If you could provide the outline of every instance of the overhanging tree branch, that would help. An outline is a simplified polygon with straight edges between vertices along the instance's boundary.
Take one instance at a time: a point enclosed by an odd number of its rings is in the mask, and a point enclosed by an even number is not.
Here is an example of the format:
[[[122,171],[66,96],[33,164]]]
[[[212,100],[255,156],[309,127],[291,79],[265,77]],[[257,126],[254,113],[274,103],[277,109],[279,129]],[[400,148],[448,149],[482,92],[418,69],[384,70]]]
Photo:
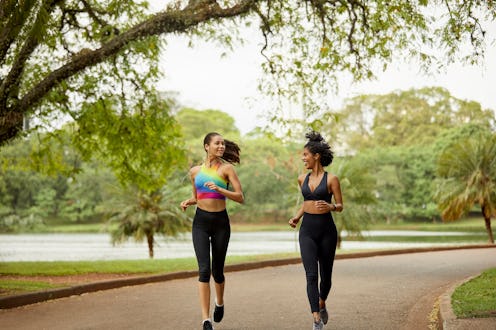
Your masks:
[[[8,1],[4,1],[1,6],[0,13],[1,30],[0,35],[0,65],[4,64],[6,55],[25,23],[25,21],[29,16],[33,8],[35,1],[25,1],[20,4],[23,7],[17,8],[11,4],[10,8],[7,5]]]
[[[182,10],[159,13],[150,19],[115,37],[98,49],[94,50],[84,50],[73,56],[70,62],[55,70],[39,83],[30,90],[19,102],[19,109],[25,109],[30,108],[40,100],[58,83],[89,67],[102,62],[110,56],[115,55],[129,43],[136,40],[157,35],[175,32],[183,32],[190,28],[213,19],[235,17],[248,13],[258,1],[256,0],[245,0],[232,7],[223,9],[217,5],[203,5],[188,6]]]
[[[47,0],[41,4],[40,10],[36,19],[30,31],[28,36],[12,66],[10,72],[0,86],[0,104],[7,104],[7,108],[9,105],[6,99],[10,97],[17,99],[19,91],[18,86],[18,82],[20,81],[26,62],[39,43],[40,39],[40,31],[46,22],[48,15],[61,0]]]

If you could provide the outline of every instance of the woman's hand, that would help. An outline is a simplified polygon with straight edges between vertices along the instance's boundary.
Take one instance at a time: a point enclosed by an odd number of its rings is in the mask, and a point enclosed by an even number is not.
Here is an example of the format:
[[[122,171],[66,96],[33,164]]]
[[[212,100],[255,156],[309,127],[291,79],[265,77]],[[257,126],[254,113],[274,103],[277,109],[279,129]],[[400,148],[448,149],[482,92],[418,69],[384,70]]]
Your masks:
[[[292,218],[288,221],[290,222],[288,222],[291,227],[294,228],[296,227],[300,219],[295,217]]]
[[[210,189],[210,190],[219,191],[219,187],[213,182],[210,181],[206,182],[205,182],[204,186]]]
[[[318,210],[323,211],[329,212],[334,210],[331,205],[332,205],[323,200],[317,200],[319,201],[315,201],[315,205]]]
[[[186,200],[185,200],[181,202],[180,206],[183,211],[185,211],[186,210],[188,206],[196,204],[196,200],[192,200],[191,198]]]

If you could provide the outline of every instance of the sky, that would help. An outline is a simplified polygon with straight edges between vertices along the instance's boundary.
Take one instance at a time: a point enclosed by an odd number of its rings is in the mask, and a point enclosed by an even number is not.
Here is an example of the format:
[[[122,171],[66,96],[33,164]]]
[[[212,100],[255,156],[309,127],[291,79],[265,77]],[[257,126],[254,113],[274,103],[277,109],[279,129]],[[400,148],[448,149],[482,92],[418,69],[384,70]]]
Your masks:
[[[199,110],[214,109],[223,111],[231,115],[243,135],[258,126],[265,126],[264,108],[271,106],[257,91],[257,84],[262,72],[260,64],[263,59],[260,53],[260,36],[252,32],[248,37],[249,43],[223,56],[224,50],[211,43],[198,41],[193,48],[188,47],[188,39],[178,36],[167,37],[167,46],[161,57],[160,68],[164,75],[157,88],[161,90],[174,93],[181,105]],[[441,73],[427,76],[419,72],[416,64],[405,64],[399,59],[393,60],[387,71],[378,73],[376,80],[356,84],[344,78],[340,83],[338,95],[332,95],[332,106],[338,110],[344,99],[363,94],[386,94],[393,91],[435,86],[445,87],[455,98],[477,101],[485,108],[496,109],[496,44],[487,45],[485,63],[481,66],[470,66],[457,63],[449,66]],[[486,35],[489,39],[496,39],[496,24],[492,24]]]

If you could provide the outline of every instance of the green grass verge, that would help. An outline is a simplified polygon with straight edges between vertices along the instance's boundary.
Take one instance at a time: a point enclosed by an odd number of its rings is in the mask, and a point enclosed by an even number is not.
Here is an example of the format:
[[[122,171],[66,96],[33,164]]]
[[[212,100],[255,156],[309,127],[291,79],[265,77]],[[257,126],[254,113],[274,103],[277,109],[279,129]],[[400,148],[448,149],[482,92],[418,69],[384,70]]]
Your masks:
[[[467,282],[456,288],[451,298],[452,307],[455,314],[458,318],[489,317],[496,317],[496,267],[485,271],[479,276]]]
[[[0,279],[0,296],[9,295],[15,293],[20,293],[37,291],[55,288],[61,287],[60,285],[56,285],[41,281],[35,281],[13,280],[6,280]]]

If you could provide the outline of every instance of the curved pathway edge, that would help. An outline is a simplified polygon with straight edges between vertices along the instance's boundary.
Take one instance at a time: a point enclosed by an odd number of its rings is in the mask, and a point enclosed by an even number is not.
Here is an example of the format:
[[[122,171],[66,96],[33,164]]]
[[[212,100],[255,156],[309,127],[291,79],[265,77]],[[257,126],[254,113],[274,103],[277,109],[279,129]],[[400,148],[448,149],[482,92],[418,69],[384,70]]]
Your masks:
[[[445,330],[451,330],[474,329],[483,330],[487,329],[489,330],[496,329],[496,318],[493,317],[483,318],[458,319],[452,308],[451,297],[457,287],[480,275],[474,275],[476,276],[471,276],[459,282],[455,283],[445,292],[439,297],[438,325],[438,329]]]

